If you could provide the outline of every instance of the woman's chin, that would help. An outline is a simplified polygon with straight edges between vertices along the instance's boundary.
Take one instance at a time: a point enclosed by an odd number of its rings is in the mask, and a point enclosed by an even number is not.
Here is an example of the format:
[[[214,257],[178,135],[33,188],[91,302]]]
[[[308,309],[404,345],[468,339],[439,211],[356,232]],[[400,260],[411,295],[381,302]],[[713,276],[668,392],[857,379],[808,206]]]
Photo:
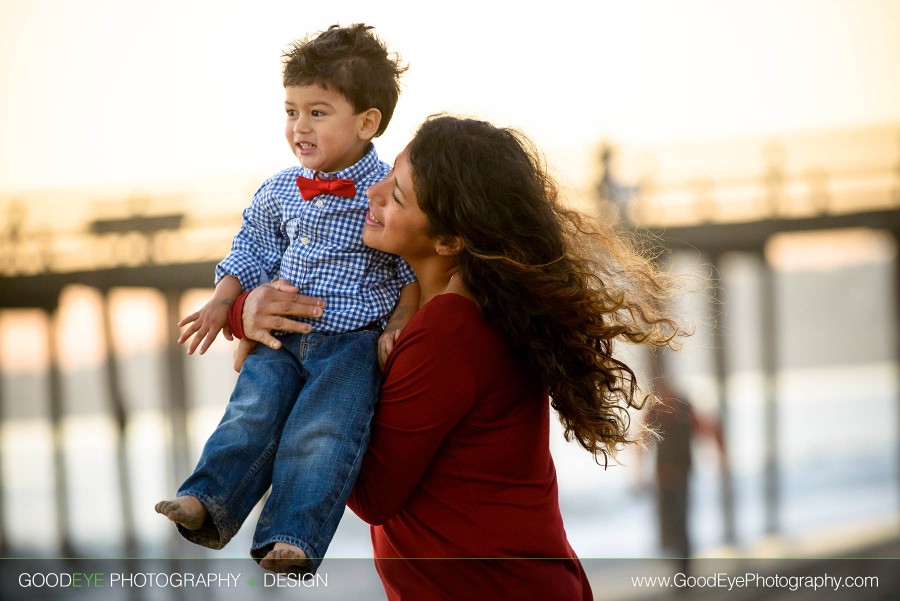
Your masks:
[[[370,228],[367,224],[363,229],[362,236],[362,240],[365,245],[371,248],[378,250],[383,250],[380,245],[380,236],[377,236],[372,230],[375,228]]]

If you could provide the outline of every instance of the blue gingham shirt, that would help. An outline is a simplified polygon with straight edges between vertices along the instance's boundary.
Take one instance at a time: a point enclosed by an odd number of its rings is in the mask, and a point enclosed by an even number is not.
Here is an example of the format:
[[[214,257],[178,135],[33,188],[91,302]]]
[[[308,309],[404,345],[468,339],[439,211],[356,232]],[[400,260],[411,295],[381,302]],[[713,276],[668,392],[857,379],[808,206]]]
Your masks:
[[[317,173],[300,165],[286,169],[266,180],[253,197],[250,205],[243,213],[242,226],[234,238],[230,252],[216,267],[216,283],[227,274],[237,277],[245,291],[278,278],[284,279],[299,287],[302,294],[326,300],[322,318],[307,321],[313,324],[314,331],[333,333],[351,331],[385,319],[394,308],[401,288],[417,279],[408,265],[400,258],[368,247],[362,242],[362,231],[369,203],[365,192],[369,186],[384,179],[391,167],[378,159],[373,145],[358,163],[340,172],[319,174],[323,178],[350,178],[355,182],[356,196],[348,198],[326,193],[307,201],[301,198],[296,182],[298,176],[313,178]]]

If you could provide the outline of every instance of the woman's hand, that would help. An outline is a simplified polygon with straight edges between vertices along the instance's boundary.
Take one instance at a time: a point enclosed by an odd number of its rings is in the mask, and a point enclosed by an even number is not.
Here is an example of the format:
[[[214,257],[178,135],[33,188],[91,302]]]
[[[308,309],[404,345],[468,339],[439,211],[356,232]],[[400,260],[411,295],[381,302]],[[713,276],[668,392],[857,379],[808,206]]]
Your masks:
[[[235,355],[234,367],[238,372],[243,361],[255,345],[251,345],[250,341],[262,343],[274,349],[280,348],[281,342],[270,332],[281,331],[300,333],[309,333],[313,327],[309,324],[288,318],[293,317],[316,318],[321,316],[325,305],[323,300],[300,294],[298,288],[283,279],[272,283],[258,287],[249,293],[244,303],[242,315],[242,323],[246,344],[241,344]]]

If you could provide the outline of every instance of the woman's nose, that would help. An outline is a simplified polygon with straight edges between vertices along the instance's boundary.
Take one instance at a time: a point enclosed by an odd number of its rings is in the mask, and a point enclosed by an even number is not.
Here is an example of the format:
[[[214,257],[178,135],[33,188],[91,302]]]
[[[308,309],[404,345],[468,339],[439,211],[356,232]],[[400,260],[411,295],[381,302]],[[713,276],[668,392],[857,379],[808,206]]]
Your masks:
[[[374,184],[373,184],[367,188],[366,193],[371,202],[379,204],[384,204],[384,191],[387,180],[383,180]]]

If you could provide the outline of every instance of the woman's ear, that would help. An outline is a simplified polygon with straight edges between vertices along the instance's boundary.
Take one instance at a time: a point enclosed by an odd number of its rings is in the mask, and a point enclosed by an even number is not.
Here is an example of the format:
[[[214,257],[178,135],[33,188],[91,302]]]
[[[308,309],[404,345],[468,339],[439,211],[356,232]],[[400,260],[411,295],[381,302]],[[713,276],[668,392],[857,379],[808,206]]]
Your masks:
[[[450,256],[458,254],[464,249],[465,245],[461,237],[456,235],[455,235],[442,238],[436,242],[435,247],[437,254],[445,256]]]
[[[366,140],[370,140],[374,138],[380,125],[382,117],[380,110],[374,107],[366,110],[358,114],[358,122],[359,126],[358,133],[360,139]]]

